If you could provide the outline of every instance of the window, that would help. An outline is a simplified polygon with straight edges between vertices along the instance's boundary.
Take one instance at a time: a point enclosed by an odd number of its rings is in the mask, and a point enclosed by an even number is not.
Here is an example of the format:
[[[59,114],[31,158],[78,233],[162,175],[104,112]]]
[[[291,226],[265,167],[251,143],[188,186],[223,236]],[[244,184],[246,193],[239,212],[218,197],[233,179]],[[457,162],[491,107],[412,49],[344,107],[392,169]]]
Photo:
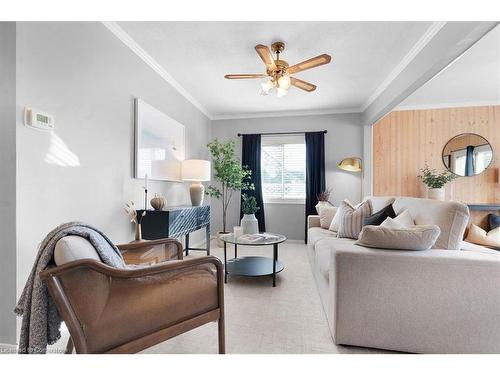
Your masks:
[[[306,169],[305,156],[306,154],[304,136],[289,135],[291,136],[263,136],[261,144],[261,167],[262,179],[263,199],[265,203],[299,203],[304,204],[305,200],[305,175]]]

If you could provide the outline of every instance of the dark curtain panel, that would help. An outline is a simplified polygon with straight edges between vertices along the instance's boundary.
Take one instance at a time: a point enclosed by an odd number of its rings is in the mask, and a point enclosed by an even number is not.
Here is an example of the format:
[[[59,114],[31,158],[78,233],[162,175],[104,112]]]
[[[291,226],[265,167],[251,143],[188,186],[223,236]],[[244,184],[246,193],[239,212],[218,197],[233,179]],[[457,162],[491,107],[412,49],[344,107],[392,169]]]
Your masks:
[[[306,196],[305,213],[306,217],[305,232],[305,240],[307,243],[307,216],[316,214],[315,206],[318,202],[317,196],[320,192],[324,191],[326,187],[325,178],[325,159],[324,132],[305,132],[306,154]]]
[[[473,176],[474,174],[474,161],[473,163],[474,146],[469,145],[466,149],[466,155],[465,172],[465,176]]]
[[[252,171],[251,178],[251,182],[255,185],[255,190],[251,191],[243,191],[249,196],[255,196],[257,202],[257,206],[260,208],[255,215],[259,223],[259,231],[264,232],[265,230],[265,221],[262,189],[261,174],[261,134],[244,134],[242,141],[242,165],[247,167]],[[240,204],[240,217],[243,218],[243,213],[241,210],[241,202]]]

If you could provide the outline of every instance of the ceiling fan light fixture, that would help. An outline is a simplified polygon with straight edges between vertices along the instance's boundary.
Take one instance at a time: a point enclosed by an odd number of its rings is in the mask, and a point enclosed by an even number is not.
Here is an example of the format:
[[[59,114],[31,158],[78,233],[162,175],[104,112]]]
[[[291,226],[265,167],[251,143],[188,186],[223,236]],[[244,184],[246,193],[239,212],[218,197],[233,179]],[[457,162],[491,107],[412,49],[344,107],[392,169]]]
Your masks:
[[[272,80],[267,80],[266,82],[262,83],[261,84],[262,89],[261,94],[264,95],[268,95],[271,89],[275,86]]]
[[[287,74],[285,74],[278,79],[278,84],[279,88],[281,88],[287,90],[290,88],[291,84],[291,80],[289,75]]]
[[[280,87],[278,87],[277,90],[277,97],[283,97],[287,95],[288,91],[287,89]]]

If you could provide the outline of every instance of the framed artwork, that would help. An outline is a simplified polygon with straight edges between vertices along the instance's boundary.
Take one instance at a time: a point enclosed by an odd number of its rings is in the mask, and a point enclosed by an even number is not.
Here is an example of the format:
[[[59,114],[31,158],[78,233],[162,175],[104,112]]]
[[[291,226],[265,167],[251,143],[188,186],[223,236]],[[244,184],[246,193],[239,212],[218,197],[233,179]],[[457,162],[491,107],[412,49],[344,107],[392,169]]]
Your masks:
[[[136,97],[135,102],[135,178],[143,179],[147,173],[148,179],[155,180],[174,181],[181,182],[181,163],[185,158],[185,127],[181,124],[142,100]]]

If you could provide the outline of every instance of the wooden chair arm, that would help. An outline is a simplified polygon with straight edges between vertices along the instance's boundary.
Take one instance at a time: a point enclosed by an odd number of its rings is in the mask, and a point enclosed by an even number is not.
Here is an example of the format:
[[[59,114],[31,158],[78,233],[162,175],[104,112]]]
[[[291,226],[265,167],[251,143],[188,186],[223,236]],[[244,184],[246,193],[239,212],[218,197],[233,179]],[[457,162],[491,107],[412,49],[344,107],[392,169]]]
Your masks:
[[[79,269],[89,268],[104,275],[115,278],[136,278],[161,274],[176,271],[183,270],[205,264],[213,264],[216,268],[218,277],[222,278],[223,272],[223,266],[221,261],[217,258],[213,256],[201,257],[179,261],[176,260],[169,262],[160,263],[155,265],[135,268],[131,269],[121,269],[112,267],[98,261],[90,259],[84,259],[70,262],[60,266],[48,268],[40,273],[40,278],[44,281],[52,277],[57,277],[69,272]]]
[[[126,261],[128,260],[127,254],[133,255],[133,258],[138,259],[146,255],[146,253],[150,252],[152,248],[156,247],[160,247],[162,244],[166,249],[169,245],[176,249],[176,258],[172,258],[168,257],[164,254],[161,254],[160,258],[155,263],[162,262],[172,260],[174,259],[181,260],[183,259],[183,249],[182,245],[178,240],[171,238],[164,238],[166,239],[151,240],[149,241],[135,242],[127,244],[123,244],[117,245],[118,249],[122,252]],[[156,253],[156,258],[158,255]]]

